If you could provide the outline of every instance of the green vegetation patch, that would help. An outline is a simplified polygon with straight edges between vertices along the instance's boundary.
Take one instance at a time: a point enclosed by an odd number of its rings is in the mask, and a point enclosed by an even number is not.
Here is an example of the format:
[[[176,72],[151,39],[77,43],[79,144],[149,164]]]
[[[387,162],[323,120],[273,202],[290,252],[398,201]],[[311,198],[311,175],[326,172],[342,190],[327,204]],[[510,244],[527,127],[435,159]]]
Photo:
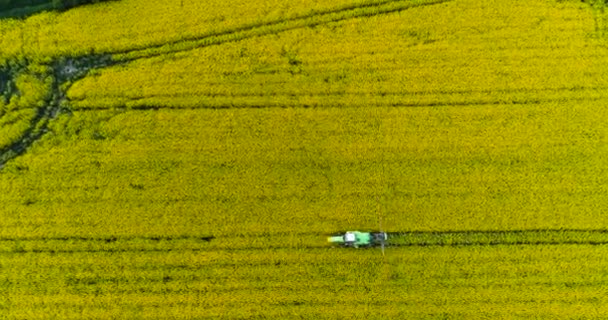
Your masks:
[[[115,0],[0,0],[0,18],[21,18],[35,14],[43,11],[52,10],[66,10],[80,5],[100,2],[105,1],[117,1]]]

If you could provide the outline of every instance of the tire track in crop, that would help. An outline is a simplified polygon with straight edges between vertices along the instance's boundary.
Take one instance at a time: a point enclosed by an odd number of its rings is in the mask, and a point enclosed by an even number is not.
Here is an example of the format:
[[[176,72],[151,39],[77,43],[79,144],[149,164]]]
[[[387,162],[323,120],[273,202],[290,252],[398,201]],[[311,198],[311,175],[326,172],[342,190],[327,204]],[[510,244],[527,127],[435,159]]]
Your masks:
[[[517,245],[608,245],[608,230],[604,229],[591,230],[579,229],[530,229],[528,230],[506,230],[490,231],[486,230],[470,231],[445,231],[437,232],[429,231],[397,232],[389,233],[389,246],[421,247],[430,246],[476,246]]]
[[[589,90],[600,90],[604,91],[608,89],[608,86],[573,86],[571,87],[563,86],[561,87],[531,88],[518,88],[512,89],[508,88],[488,89],[481,89],[477,90],[473,89],[447,90],[416,90],[406,91],[407,89],[400,91],[381,91],[376,93],[379,95],[410,95],[414,96],[421,95],[446,95],[455,94],[459,95],[479,93],[488,94],[502,93],[503,94],[509,94],[521,92],[532,93],[542,92],[547,93],[567,91],[578,92]],[[323,91],[315,92],[313,91],[309,93],[291,92],[274,92],[264,93],[265,95],[274,97],[279,96],[306,96],[310,95],[321,96],[359,95],[362,96],[368,95],[372,92],[358,91],[341,91],[329,92]],[[260,95],[260,93],[220,93],[198,94],[210,97],[255,97]],[[182,94],[165,93],[156,95],[153,97],[181,97]],[[132,98],[135,100],[145,99],[149,97]]]
[[[56,117],[60,110],[60,95],[57,94],[59,86],[56,81],[53,81],[53,92],[52,96],[49,100],[44,102],[44,106],[37,108],[35,116],[31,119],[29,128],[23,132],[17,140],[11,144],[0,148],[0,170],[5,166],[7,162],[23,154],[37,141],[42,138],[43,135],[48,132],[48,125],[50,120]]]
[[[61,253],[65,254],[76,253],[118,253],[133,252],[137,253],[156,252],[214,252],[317,249],[338,249],[342,246],[325,243],[327,234],[312,232],[308,233],[302,232],[294,234],[281,233],[273,234],[259,234],[224,236],[198,235],[152,236],[115,236],[95,237],[73,236],[51,237],[0,237],[0,254],[27,253]],[[387,247],[464,247],[477,246],[481,247],[502,246],[544,246],[577,245],[589,246],[608,245],[608,229],[589,230],[581,229],[532,229],[528,230],[503,230],[431,231],[388,232]],[[294,237],[309,237],[300,243],[293,243]]]
[[[245,25],[224,31],[167,42],[157,45],[153,45],[143,48],[109,52],[116,61],[128,62],[140,59],[187,51],[198,48],[245,40],[251,38],[275,34],[301,28],[312,27],[351,19],[374,16],[402,11],[419,7],[439,4],[449,2],[454,0],[424,0],[420,2],[414,2],[406,0],[385,0],[368,3],[346,6],[340,8],[321,11],[285,19],[261,23]]]
[[[119,241],[139,240],[156,241],[165,241],[188,240],[199,240],[208,242],[216,238],[215,236],[203,235],[187,235],[165,236],[156,236],[152,235],[150,236],[107,236],[103,237],[99,236],[98,237],[72,236],[41,237],[0,237],[0,242],[30,241],[34,242],[37,241],[41,242],[48,241],[60,241],[73,242],[77,241],[86,242],[102,242],[111,243]]]
[[[453,106],[503,105],[532,105],[544,103],[563,102],[564,96],[540,97],[533,93],[542,92],[557,94],[565,92],[573,94],[566,100],[581,102],[598,101],[608,97],[603,95],[591,96],[584,94],[586,90],[602,91],[608,87],[591,87],[587,88],[555,88],[533,89],[506,89],[493,91],[487,90],[461,90],[455,91],[403,92],[387,92],[375,93],[379,96],[387,96],[409,98],[443,95],[447,97],[441,97],[428,101],[400,101],[388,103],[377,102],[377,106],[418,108]],[[80,107],[78,111],[92,111],[121,109],[138,110],[189,110],[212,109],[261,109],[301,105],[300,102],[285,103],[280,102],[261,105],[232,103],[228,104],[208,105],[201,107],[160,105],[150,105],[146,104],[117,107]],[[259,94],[216,94],[191,94],[187,95],[161,94],[145,97],[132,98],[118,97],[131,103],[136,103],[151,98],[169,99],[175,97],[188,97],[251,98],[260,97]],[[261,96],[266,97],[287,98],[315,96],[316,97],[330,97],[369,96],[370,92],[340,92],[332,93],[321,92],[317,93],[269,93]],[[488,94],[487,98],[469,99],[464,94]],[[323,101],[323,106],[332,106],[343,107],[343,104],[333,104]],[[492,93],[504,93],[506,97],[496,97],[488,96]],[[526,94],[530,96],[516,97],[507,94]],[[457,97],[464,96],[461,100],[455,99],[449,100],[453,96]],[[349,101],[348,106],[355,105]],[[77,102],[82,100],[71,100]]]
[[[44,106],[36,109],[37,110],[35,116],[31,119],[29,128],[23,132],[19,138],[14,142],[4,147],[0,148],[0,170],[4,167],[7,162],[25,153],[33,143],[40,139],[48,130],[48,126],[49,120],[55,117],[59,112],[59,102],[55,94],[53,94],[50,100],[44,102]],[[54,80],[53,87],[57,86]]]
[[[5,166],[7,162],[25,153],[34,143],[42,138],[49,130],[49,122],[60,114],[65,113],[70,111],[64,105],[66,98],[66,93],[69,87],[65,85],[83,77],[91,70],[106,67],[117,63],[111,60],[110,55],[95,55],[77,58],[63,59],[56,61],[51,64],[52,73],[48,75],[52,81],[48,99],[44,101],[42,107],[37,107],[35,116],[30,121],[29,128],[23,132],[19,138],[11,144],[0,148],[0,170]],[[26,72],[27,64],[17,69],[5,71],[7,73],[17,74]]]

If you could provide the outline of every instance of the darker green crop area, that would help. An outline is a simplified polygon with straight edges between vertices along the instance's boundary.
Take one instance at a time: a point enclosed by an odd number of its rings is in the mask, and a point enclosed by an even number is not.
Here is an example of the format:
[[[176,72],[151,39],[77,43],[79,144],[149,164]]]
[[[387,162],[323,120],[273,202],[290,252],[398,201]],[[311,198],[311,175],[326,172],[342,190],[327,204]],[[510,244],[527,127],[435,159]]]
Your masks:
[[[101,2],[105,0],[0,0],[0,18],[23,18],[43,11],[54,10],[66,10],[81,5]]]

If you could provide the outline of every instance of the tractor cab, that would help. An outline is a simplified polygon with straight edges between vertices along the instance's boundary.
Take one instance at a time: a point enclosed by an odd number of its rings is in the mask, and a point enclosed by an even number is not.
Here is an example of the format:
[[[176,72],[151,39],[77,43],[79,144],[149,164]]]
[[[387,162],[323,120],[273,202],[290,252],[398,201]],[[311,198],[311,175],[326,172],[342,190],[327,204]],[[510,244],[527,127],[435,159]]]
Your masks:
[[[386,232],[367,232],[353,231],[349,231],[341,235],[328,237],[328,242],[341,244],[347,247],[355,247],[353,248],[366,247],[377,246],[383,244],[388,238]]]

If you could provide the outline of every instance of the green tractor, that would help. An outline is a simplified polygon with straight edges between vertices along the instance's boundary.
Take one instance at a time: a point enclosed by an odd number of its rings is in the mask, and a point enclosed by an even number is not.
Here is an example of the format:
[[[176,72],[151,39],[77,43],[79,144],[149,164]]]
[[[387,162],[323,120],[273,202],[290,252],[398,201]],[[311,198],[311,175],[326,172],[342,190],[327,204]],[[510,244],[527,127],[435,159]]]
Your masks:
[[[367,232],[353,231],[349,231],[342,234],[328,237],[327,240],[331,243],[340,244],[346,247],[351,247],[355,248],[381,246],[383,251],[384,251],[385,242],[389,239],[386,232]]]

